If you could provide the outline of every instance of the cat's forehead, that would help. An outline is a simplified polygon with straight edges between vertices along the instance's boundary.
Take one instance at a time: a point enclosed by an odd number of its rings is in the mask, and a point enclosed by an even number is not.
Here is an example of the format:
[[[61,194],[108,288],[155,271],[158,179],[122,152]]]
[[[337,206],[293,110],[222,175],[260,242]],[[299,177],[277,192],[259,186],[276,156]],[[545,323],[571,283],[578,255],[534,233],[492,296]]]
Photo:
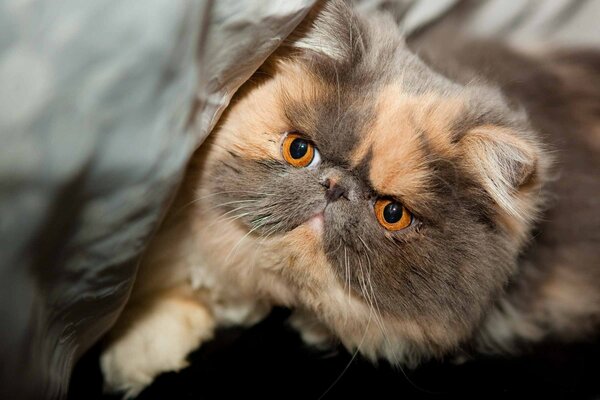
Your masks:
[[[350,155],[358,145],[364,133],[373,122],[375,115],[375,89],[373,85],[359,84],[350,80],[347,72],[331,70],[335,77],[325,76],[306,67],[296,65],[293,74],[285,74],[281,80],[280,92],[285,118],[290,126],[304,133],[319,145],[321,150],[328,159],[349,168],[351,164]]]
[[[408,202],[426,201],[429,194],[428,188],[431,184],[432,163],[441,159],[452,159],[455,155],[456,147],[453,141],[455,124],[464,114],[465,104],[461,96],[447,97],[434,93],[424,94],[408,94],[402,91],[402,87],[397,84],[392,84],[378,90],[373,121],[360,136],[359,143],[351,154],[352,164],[357,165],[369,153],[369,180],[377,192],[401,197]]]

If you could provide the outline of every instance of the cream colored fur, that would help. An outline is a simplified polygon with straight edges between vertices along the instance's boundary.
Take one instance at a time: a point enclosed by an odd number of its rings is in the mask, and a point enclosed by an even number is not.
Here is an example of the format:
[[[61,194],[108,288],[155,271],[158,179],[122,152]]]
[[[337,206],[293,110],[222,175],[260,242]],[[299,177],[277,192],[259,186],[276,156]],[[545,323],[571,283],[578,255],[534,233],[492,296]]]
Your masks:
[[[134,397],[161,372],[179,370],[187,365],[185,359],[188,353],[198,347],[200,343],[212,337],[215,322],[209,310],[200,303],[175,292],[158,296],[148,303],[138,304],[127,311],[135,315],[133,320],[129,320],[125,317],[124,321],[135,321],[132,325],[121,325],[117,331],[113,332],[114,338],[109,348],[102,354],[100,362],[104,373],[105,385],[110,389],[124,392],[126,397]]]
[[[199,175],[191,174],[181,196],[161,230],[152,242],[142,263],[130,305],[112,333],[101,361],[102,368],[108,388],[136,395],[160,373],[183,368],[188,353],[212,336],[215,327],[236,324],[252,324],[264,317],[274,305],[301,309],[303,314],[294,318],[292,325],[301,330],[303,338],[314,344],[331,342],[329,332],[340,339],[349,350],[360,348],[362,354],[372,359],[384,357],[392,361],[410,362],[412,357],[407,341],[420,342],[425,334],[453,341],[458,339],[432,324],[430,332],[424,333],[414,322],[397,319],[384,320],[375,305],[363,302],[337,278],[320,248],[320,231],[310,224],[304,224],[284,235],[266,238],[252,236],[231,218],[222,215],[210,202],[211,194],[202,183],[225,147],[229,148],[237,143],[251,145],[257,140],[253,132],[263,132],[272,129],[266,120],[268,113],[253,120],[254,129],[248,131],[246,110],[265,110],[265,99],[270,99],[279,82],[275,79],[257,89],[233,106],[230,115],[205,145],[197,160],[205,164]],[[278,148],[260,146],[260,151],[277,158]],[[364,290],[370,298],[369,289],[366,281]]]

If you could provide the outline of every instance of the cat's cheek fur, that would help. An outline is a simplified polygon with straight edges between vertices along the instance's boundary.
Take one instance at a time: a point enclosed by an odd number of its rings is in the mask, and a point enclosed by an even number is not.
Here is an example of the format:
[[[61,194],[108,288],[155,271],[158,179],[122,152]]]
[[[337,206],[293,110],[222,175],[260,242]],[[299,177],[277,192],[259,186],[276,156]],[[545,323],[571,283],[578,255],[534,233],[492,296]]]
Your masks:
[[[257,260],[256,276],[260,276],[260,269],[275,273],[281,280],[273,280],[264,275],[259,284],[263,293],[281,293],[279,286],[282,280],[292,295],[279,299],[273,296],[274,302],[287,301],[287,306],[308,310],[323,324],[350,350],[360,349],[360,353],[374,360],[384,358],[392,362],[414,365],[423,359],[457,345],[467,332],[457,328],[449,330],[434,320],[428,322],[426,331],[417,323],[407,318],[386,316],[374,305],[367,304],[363,298],[343,282],[330,264],[322,249],[322,236],[318,234],[308,225],[303,225],[286,234],[273,240],[260,251],[265,255],[265,260]],[[274,281],[279,281],[277,285],[271,286]],[[248,250],[256,247],[249,244]]]
[[[386,317],[375,307],[370,307],[357,293],[342,282],[322,250],[322,235],[308,224],[304,224],[288,233],[266,241],[246,236],[247,231],[233,222],[218,223],[219,214],[209,212],[199,216],[195,223],[194,234],[197,245],[196,249],[207,263],[190,269],[197,290],[211,292],[208,296],[215,318],[221,324],[248,324],[265,315],[262,311],[270,304],[306,310],[325,326],[349,350],[360,348],[361,354],[373,360],[384,358],[392,362],[413,365],[435,354],[441,354],[445,349],[454,347],[463,339],[466,332],[456,329],[449,330],[432,320],[427,325],[427,331],[423,330],[422,325],[408,319]],[[240,309],[254,310],[246,315],[239,313]],[[257,308],[257,299],[262,299],[259,303],[264,305]],[[232,319],[231,315],[237,315],[239,319]]]

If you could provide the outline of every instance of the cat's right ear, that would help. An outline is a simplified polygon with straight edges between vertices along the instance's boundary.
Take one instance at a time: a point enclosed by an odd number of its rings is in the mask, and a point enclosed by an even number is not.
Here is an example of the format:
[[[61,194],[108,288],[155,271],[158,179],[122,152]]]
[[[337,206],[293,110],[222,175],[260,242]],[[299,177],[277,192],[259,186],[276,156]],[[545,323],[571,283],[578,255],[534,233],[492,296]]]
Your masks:
[[[368,44],[364,24],[346,0],[335,0],[322,2],[313,8],[307,17],[287,40],[285,46],[293,50],[297,50],[321,58],[325,57],[335,62],[358,62],[363,55]]]
[[[549,161],[549,155],[545,154],[541,145],[523,132],[519,134],[506,128],[491,126],[483,126],[474,129],[467,133],[461,142],[465,152],[464,156],[471,170],[475,172],[489,196],[495,201],[501,211],[519,223],[527,225],[528,221],[534,217],[539,203],[539,189],[545,177]]]

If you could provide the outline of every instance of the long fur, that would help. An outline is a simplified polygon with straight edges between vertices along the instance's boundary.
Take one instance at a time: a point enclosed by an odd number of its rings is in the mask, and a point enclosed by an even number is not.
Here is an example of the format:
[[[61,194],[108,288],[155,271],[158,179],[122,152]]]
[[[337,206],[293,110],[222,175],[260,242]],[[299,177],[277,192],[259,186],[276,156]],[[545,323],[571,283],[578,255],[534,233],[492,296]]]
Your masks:
[[[362,16],[341,0],[323,4],[237,95],[219,125],[193,159],[178,200],[144,258],[131,303],[111,337],[101,362],[108,385],[135,395],[160,372],[183,366],[186,353],[208,338],[216,326],[256,323],[275,305],[296,309],[294,324],[312,344],[329,343],[332,338],[374,360],[381,358],[411,366],[430,357],[447,357],[459,351],[482,352],[516,350],[518,342],[539,341],[549,336],[575,338],[596,330],[600,317],[598,200],[584,201],[581,190],[566,192],[569,170],[598,199],[598,184],[572,154],[567,161],[549,153],[558,134],[562,141],[590,140],[593,146],[571,146],[597,168],[599,158],[583,155],[598,145],[598,115],[570,106],[574,58],[552,59],[550,66],[498,47],[497,74],[473,54],[479,47],[456,42],[442,49],[443,35],[422,36],[406,44],[389,16]],[[299,132],[317,148],[322,162],[314,168],[296,168],[286,163],[281,154],[282,139],[290,131]],[[414,215],[412,226],[396,232],[386,230],[376,219],[372,203],[383,196],[400,202]],[[557,111],[536,93],[537,74],[551,78],[562,89],[549,97],[564,109]],[[589,236],[570,232],[583,242],[575,243],[562,236],[562,225],[582,224]],[[524,63],[534,75],[526,82],[512,78]],[[561,127],[577,132],[593,127],[594,137],[579,140]],[[331,180],[341,187],[344,197],[326,196]],[[597,105],[600,93],[584,87],[588,100]],[[555,230],[540,238],[535,227]],[[581,209],[569,210],[569,195]],[[599,72],[598,62],[585,66]],[[562,178],[550,178],[565,167]],[[411,47],[424,56],[418,59]]]

